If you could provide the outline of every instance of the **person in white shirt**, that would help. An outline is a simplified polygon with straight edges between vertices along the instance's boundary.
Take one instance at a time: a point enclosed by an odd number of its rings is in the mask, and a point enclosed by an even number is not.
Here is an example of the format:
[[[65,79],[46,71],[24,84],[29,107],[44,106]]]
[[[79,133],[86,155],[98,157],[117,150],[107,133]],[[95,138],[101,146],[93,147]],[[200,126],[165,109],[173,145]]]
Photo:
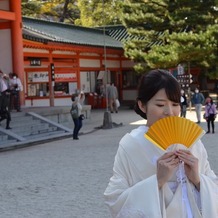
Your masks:
[[[109,107],[112,114],[115,110],[116,113],[118,113],[118,109],[116,103],[116,99],[118,99],[118,92],[116,86],[115,87],[114,83],[111,83],[109,87],[108,88],[108,94],[107,92],[108,97]]]
[[[72,102],[72,106],[70,112],[74,123],[73,138],[75,140],[79,140],[79,139],[78,135],[81,128],[82,128],[84,116],[82,113],[82,109],[85,98],[85,95],[83,91],[82,91],[79,93],[73,94],[71,98]]]
[[[17,112],[20,112],[21,111],[20,102],[20,91],[23,91],[23,86],[20,79],[18,77],[16,73],[10,73],[9,75],[10,79],[10,83],[11,97],[11,109],[10,107],[11,111],[13,109],[17,110]]]

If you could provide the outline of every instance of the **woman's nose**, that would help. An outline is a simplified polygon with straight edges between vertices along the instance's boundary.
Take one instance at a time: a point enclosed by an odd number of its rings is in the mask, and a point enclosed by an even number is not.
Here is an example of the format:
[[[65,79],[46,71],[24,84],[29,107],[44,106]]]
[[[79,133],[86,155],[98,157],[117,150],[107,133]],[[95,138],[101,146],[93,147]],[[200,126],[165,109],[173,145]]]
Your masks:
[[[165,106],[164,113],[165,115],[172,116],[173,114],[173,108],[171,106],[167,106],[166,108]]]

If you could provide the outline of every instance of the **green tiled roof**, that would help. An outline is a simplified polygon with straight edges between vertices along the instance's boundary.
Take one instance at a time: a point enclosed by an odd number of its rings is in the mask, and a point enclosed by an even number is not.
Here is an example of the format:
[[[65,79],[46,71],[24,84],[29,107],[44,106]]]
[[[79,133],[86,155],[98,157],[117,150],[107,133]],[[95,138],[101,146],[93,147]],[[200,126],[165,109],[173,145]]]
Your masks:
[[[118,40],[107,34],[104,34],[104,31],[100,29],[90,28],[78,26],[62,23],[44,20],[23,17],[23,38],[28,39],[33,41],[44,42],[48,42],[48,41],[65,43],[72,44],[91,46],[104,47],[104,46],[117,49],[122,49],[123,47],[122,43]]]
[[[107,26],[105,27],[107,34],[114,38],[115,39],[121,41],[125,41],[131,38],[130,37],[130,36],[127,31],[125,27],[121,25],[118,25],[114,26]]]
[[[126,28],[122,25],[113,25],[111,26],[106,26],[105,29],[107,34],[117,40],[123,42],[128,40],[131,39],[136,38],[133,36],[129,35],[129,33],[128,33]],[[102,29],[102,27],[98,28],[101,29]]]

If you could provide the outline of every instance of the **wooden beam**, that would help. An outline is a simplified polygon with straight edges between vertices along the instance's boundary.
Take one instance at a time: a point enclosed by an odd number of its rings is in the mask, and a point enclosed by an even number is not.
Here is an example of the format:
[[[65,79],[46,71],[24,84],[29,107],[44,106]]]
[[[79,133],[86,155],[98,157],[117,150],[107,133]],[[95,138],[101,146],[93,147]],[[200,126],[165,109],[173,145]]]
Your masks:
[[[15,19],[15,13],[14,12],[4,11],[5,10],[0,10],[0,19],[7,20],[9,20],[14,21]]]
[[[43,49],[50,49],[53,51],[57,50],[61,51],[65,51],[80,52],[96,53],[100,55],[104,53],[103,47],[85,46],[81,45],[67,44],[59,43],[49,42],[46,44],[44,44],[40,42],[36,42],[28,40],[23,40],[24,46],[24,48]],[[107,54],[122,55],[123,53],[123,49],[119,49],[107,48]]]
[[[11,21],[4,21],[6,22],[1,22],[0,25],[0,29],[10,29],[11,27]]]

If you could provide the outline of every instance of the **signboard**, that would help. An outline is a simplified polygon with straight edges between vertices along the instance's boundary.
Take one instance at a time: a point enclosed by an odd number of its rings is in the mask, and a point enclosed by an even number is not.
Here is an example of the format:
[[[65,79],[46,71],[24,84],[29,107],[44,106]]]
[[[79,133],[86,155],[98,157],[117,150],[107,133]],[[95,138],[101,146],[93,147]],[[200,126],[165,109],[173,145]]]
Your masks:
[[[191,73],[190,75],[186,74],[184,75],[177,75],[177,79],[179,83],[180,83],[182,87],[189,87],[189,85],[194,81],[191,79],[192,77]]]
[[[59,71],[55,73],[55,82],[76,82],[77,80],[77,76],[76,72],[61,72]]]
[[[58,72],[55,71],[53,75],[52,80],[52,82],[54,78],[55,82],[76,82],[77,80],[77,76],[76,72],[62,72],[58,71]],[[47,72],[29,72],[28,75],[28,82],[40,83],[43,82],[49,82],[49,73]]]
[[[28,82],[38,82],[36,83],[44,82],[48,82],[49,80],[48,72],[29,72],[28,75]]]
[[[33,59],[30,59],[30,66],[41,66],[41,60],[37,58]]]
[[[54,81],[55,81],[55,69],[54,64],[51,64],[50,68],[51,66],[51,80]]]

